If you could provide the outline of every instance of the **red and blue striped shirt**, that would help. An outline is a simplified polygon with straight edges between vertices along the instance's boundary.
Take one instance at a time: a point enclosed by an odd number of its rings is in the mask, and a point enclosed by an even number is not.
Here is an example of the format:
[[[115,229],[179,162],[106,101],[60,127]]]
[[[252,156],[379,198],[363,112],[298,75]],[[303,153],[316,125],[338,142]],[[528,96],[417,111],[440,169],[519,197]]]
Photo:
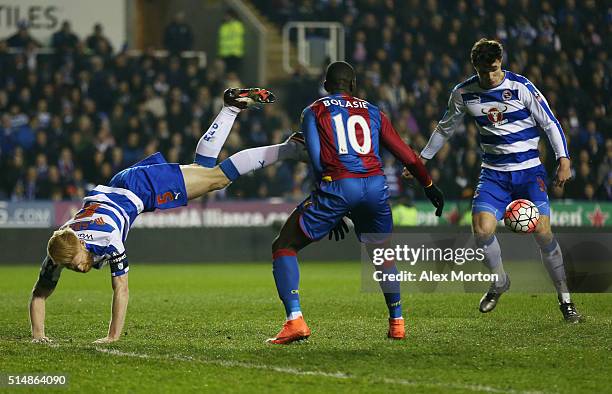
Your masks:
[[[318,178],[325,179],[359,178],[383,174],[383,164],[380,154],[381,145],[389,151],[409,169],[422,185],[427,186],[431,184],[431,179],[426,169],[415,153],[401,138],[393,127],[387,116],[371,103],[344,93],[340,93],[322,97],[303,110],[301,127],[312,163]]]

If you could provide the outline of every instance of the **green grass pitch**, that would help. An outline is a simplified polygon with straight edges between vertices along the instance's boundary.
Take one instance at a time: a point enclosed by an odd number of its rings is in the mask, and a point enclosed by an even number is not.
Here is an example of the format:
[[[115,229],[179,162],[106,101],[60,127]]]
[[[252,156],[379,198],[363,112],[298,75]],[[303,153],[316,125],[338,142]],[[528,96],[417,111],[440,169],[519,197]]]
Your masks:
[[[472,392],[610,392],[612,341],[612,294],[576,294],[574,300],[587,321],[573,326],[562,323],[553,294],[506,294],[495,312],[483,316],[476,310],[480,294],[409,294],[404,297],[408,338],[404,341],[386,340],[386,308],[381,294],[361,293],[359,264],[306,262],[302,264],[301,303],[314,335],[305,343],[281,347],[266,345],[263,340],[276,333],[283,321],[283,310],[276,294],[270,264],[148,265],[133,263],[130,272],[130,302],[123,340],[108,346],[91,345],[92,341],[105,335],[109,318],[111,293],[108,271],[85,274],[65,272],[56,292],[47,302],[47,334],[56,341],[54,345],[31,344],[26,304],[38,270],[35,266],[0,267],[0,373],[68,373],[70,392],[380,392],[396,391],[453,393]],[[21,388],[13,392],[42,391],[38,388]]]

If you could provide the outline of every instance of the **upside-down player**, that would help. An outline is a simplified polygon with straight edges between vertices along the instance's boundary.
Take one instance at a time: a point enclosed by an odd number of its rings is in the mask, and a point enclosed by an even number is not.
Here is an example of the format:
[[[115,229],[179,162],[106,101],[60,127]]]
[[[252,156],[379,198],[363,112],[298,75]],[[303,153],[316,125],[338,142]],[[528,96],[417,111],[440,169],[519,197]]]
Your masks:
[[[99,339],[95,343],[107,343],[119,340],[124,324],[128,301],[128,272],[129,268],[124,245],[130,227],[139,214],[157,209],[168,209],[186,205],[188,200],[200,197],[208,192],[225,187],[240,175],[265,167],[279,160],[298,158],[304,153],[304,145],[291,139],[282,144],[249,149],[237,153],[215,167],[218,155],[240,110],[252,105],[274,102],[274,97],[269,91],[258,89],[228,89],[224,95],[225,106],[197,144],[194,164],[186,165],[167,163],[161,154],[157,153],[116,174],[107,186],[99,185],[84,198],[84,206],[77,214],[58,230],[54,232],[48,243],[47,256],[43,262],[39,277],[33,289],[30,304],[30,315],[33,340],[37,342],[47,342],[44,325],[46,299],[55,289],[63,268],[85,273],[94,268],[99,269],[108,264],[111,270],[113,294],[111,319],[106,337]],[[227,168],[231,169],[231,174],[226,173]]]
[[[322,238],[339,225],[345,215],[349,215],[355,225],[355,231],[360,241],[366,244],[368,250],[387,241],[392,231],[392,216],[388,201],[389,195],[385,177],[382,170],[381,147],[385,147],[397,158],[403,162],[425,188],[426,194],[437,209],[436,214],[440,216],[443,205],[443,195],[432,182],[427,171],[417,156],[401,139],[386,116],[375,106],[352,95],[356,87],[355,73],[351,66],[344,62],[335,62],[328,66],[324,86],[329,95],[316,101],[303,111],[301,126],[309,155],[319,182],[317,189],[302,203],[290,215],[273,244],[273,273],[279,295],[284,305],[287,319],[282,329],[269,343],[284,344],[307,338],[311,333],[303,318],[300,303],[297,252],[309,244]],[[380,283],[390,313],[388,337],[398,339],[404,338],[405,333],[399,288],[399,282]],[[394,273],[398,270],[393,262],[387,262],[382,269],[383,273]]]
[[[456,86],[451,93],[447,111],[432,134],[428,143],[421,153],[423,159],[431,159],[462,122],[465,114],[473,118],[480,133],[481,147],[484,153],[481,173],[472,206],[472,224],[477,243],[485,249],[485,261],[491,271],[498,274],[499,280],[492,283],[489,290],[480,301],[479,310],[486,314],[494,309],[500,297],[510,286],[510,279],[503,269],[500,246],[495,235],[497,221],[501,219],[507,206],[513,199],[524,198],[532,201],[539,208],[540,216],[534,236],[540,247],[542,260],[557,290],[560,309],[566,321],[577,322],[581,318],[570,298],[563,262],[562,250],[552,234],[550,223],[550,210],[546,186],[547,174],[539,158],[538,143],[541,129],[545,132],[555,153],[558,164],[554,183],[561,188],[571,176],[570,163],[564,133],[541,92],[525,77],[502,69],[503,47],[498,41],[481,39],[471,49],[471,61],[477,74]]]

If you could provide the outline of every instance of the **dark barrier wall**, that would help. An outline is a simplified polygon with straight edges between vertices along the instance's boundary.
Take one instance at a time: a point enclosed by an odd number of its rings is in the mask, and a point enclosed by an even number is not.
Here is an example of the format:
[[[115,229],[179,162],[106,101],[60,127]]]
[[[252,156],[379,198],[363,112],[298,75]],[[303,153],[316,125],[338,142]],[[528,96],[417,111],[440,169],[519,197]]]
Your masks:
[[[147,229],[135,228],[131,230],[126,245],[129,261],[136,262],[166,263],[171,262],[234,262],[271,261],[271,244],[278,231],[277,227],[250,227],[248,228],[200,228],[178,229]],[[39,264],[45,256],[46,243],[53,230],[49,229],[0,229],[0,264],[23,263]],[[337,261],[360,260],[359,245],[352,230],[342,242],[323,240],[306,248],[300,254],[300,258],[317,261]],[[397,228],[395,232],[416,233],[470,233],[469,227],[451,227],[447,226],[423,227]],[[589,240],[589,233],[604,233],[606,229],[563,228],[562,233],[580,233],[584,235],[585,240]]]
[[[271,260],[271,243],[277,233],[277,229],[266,227],[251,228],[163,229],[140,229],[136,228],[131,230],[126,244],[128,259],[133,262],[220,262],[225,261],[242,262]],[[49,229],[0,229],[0,264],[25,263],[40,263],[45,255],[47,241],[53,230]],[[346,240],[337,243],[326,239],[313,246],[307,247],[301,255],[306,259],[325,261],[350,260],[359,260],[359,245],[351,231]]]

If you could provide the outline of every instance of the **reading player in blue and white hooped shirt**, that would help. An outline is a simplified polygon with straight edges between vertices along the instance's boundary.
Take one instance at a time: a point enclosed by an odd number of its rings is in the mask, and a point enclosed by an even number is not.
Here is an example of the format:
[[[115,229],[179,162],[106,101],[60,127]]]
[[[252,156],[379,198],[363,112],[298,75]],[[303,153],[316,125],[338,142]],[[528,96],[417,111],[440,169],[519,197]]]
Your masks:
[[[480,311],[484,313],[493,310],[501,294],[509,288],[510,281],[503,269],[500,247],[495,235],[496,223],[502,218],[506,206],[514,199],[525,198],[537,205],[541,216],[535,232],[535,238],[541,249],[542,259],[556,287],[561,310],[566,321],[578,321],[580,316],[571,302],[564,269],[561,250],[551,231],[550,222],[550,210],[547,192],[547,174],[539,158],[538,144],[541,130],[546,134],[554,151],[558,164],[554,183],[561,188],[571,176],[570,161],[565,137],[562,129],[541,92],[525,77],[502,69],[503,47],[498,41],[481,39],[472,47],[471,60],[477,74],[456,86],[451,93],[447,110],[432,134],[428,143],[421,153],[422,160],[431,159],[462,123],[465,115],[473,119],[479,131],[482,151],[482,169],[472,206],[472,224],[477,241],[485,250],[487,266],[500,277],[480,301]]]
[[[285,159],[298,159],[304,156],[305,146],[292,138],[281,144],[248,149],[237,153],[216,166],[217,157],[239,112],[251,105],[268,103],[274,101],[273,93],[260,89],[228,89],[224,95],[225,106],[197,144],[194,164],[186,165],[166,162],[160,153],[154,154],[115,175],[107,186],[97,185],[84,199],[83,208],[51,236],[38,279],[34,287],[30,304],[30,315],[33,340],[47,342],[44,326],[46,298],[54,291],[63,268],[85,273],[94,268],[99,269],[108,264],[111,270],[113,293],[112,314],[107,336],[96,341],[96,343],[108,343],[119,339],[124,323],[128,300],[128,285],[127,281],[129,266],[124,244],[130,228],[139,214],[160,209],[169,209],[186,205],[188,200],[200,197],[210,191],[224,188],[241,175]]]

